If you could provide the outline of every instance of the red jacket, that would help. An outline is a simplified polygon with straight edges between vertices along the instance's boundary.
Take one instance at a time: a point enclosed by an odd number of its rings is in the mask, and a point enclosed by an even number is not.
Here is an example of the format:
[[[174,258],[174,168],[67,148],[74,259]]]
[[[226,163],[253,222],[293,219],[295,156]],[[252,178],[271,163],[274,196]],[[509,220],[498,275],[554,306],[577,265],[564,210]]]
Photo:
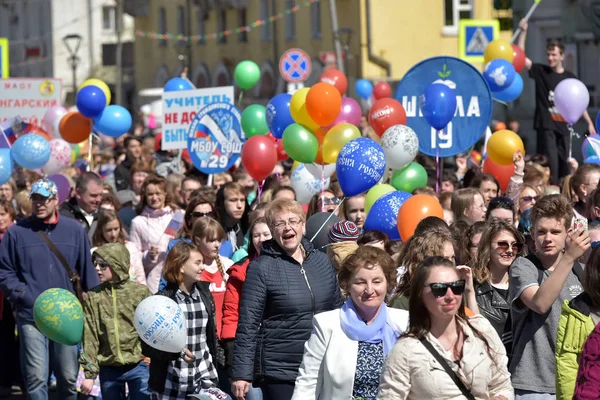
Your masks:
[[[223,307],[222,325],[221,334],[221,340],[235,339],[237,329],[242,289],[244,283],[246,279],[247,268],[251,260],[247,257],[235,264],[227,271],[229,276],[226,285],[226,289]]]

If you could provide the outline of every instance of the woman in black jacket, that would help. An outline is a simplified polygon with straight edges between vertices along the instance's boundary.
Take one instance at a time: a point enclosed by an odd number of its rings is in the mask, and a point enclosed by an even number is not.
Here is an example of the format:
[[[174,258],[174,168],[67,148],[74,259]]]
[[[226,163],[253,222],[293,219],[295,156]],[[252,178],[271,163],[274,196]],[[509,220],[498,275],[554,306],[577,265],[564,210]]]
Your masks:
[[[265,216],[273,237],[270,241],[263,243],[260,257],[249,265],[243,290],[234,353],[232,373],[233,380],[232,387],[234,395],[239,399],[244,397],[252,382],[261,387],[264,400],[289,400],[292,396],[295,382],[304,352],[304,344],[310,336],[312,329],[312,319],[315,314],[341,307],[343,301],[335,272],[327,256],[313,247],[312,243],[302,237],[305,227],[305,217],[301,205],[295,201],[279,198],[268,205]]]

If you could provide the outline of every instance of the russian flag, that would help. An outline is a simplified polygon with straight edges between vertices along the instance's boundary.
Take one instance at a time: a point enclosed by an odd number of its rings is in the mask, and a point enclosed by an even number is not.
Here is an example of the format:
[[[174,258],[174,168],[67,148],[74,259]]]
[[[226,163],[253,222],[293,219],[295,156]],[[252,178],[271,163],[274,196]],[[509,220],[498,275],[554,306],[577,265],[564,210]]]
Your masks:
[[[166,228],[164,232],[165,235],[167,235],[175,237],[177,233],[181,228],[183,224],[184,218],[184,212],[180,210],[176,210],[171,220]]]
[[[20,116],[18,116],[1,123],[0,124],[0,148],[10,148],[14,143],[19,136],[20,135],[28,133],[32,131],[32,125],[23,121]]]

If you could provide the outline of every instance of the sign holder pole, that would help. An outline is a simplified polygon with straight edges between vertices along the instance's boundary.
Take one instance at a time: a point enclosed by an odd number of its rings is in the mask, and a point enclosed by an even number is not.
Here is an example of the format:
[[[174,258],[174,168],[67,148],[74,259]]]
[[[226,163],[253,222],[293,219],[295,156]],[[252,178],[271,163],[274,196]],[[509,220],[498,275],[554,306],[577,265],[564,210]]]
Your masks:
[[[523,20],[528,21],[531,17],[533,13],[539,5],[541,1],[542,0],[535,0],[534,2],[527,13],[523,19]],[[510,44],[514,43],[520,34],[521,32],[521,28],[517,28],[514,33],[511,39]]]
[[[92,165],[93,159],[92,149],[93,145],[93,124],[94,126],[93,120],[91,123],[91,127],[89,136],[88,140],[89,144],[88,155],[88,165],[86,169],[89,172],[91,172],[93,167]]]
[[[207,186],[212,186],[213,182],[213,174],[209,174],[207,182]]]

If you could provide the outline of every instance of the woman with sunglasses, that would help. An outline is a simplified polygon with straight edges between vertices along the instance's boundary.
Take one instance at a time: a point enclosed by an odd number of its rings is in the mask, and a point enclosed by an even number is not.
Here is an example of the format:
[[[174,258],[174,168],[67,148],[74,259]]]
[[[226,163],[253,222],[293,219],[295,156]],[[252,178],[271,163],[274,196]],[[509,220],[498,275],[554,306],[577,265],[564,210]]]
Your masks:
[[[519,216],[525,211],[532,208],[537,202],[541,196],[537,188],[529,184],[523,184],[519,194],[518,208],[518,212]]]
[[[333,212],[339,204],[341,200],[337,197],[331,189],[327,189],[322,192],[324,193],[315,194],[310,201],[309,204],[306,218],[309,219],[313,215],[320,212]],[[340,209],[334,214],[338,215]]]
[[[440,399],[463,398],[468,394],[476,399],[511,400],[515,398],[507,367],[508,359],[503,345],[489,321],[481,315],[466,317],[464,300],[465,282],[451,261],[440,257],[432,257],[425,260],[416,270],[412,282],[409,303],[409,332],[400,338],[388,356],[382,374],[378,399]]]
[[[489,320],[500,338],[507,337],[504,344],[508,344],[511,330],[510,312],[511,306],[508,298],[509,280],[509,268],[517,256],[521,255],[525,240],[513,225],[502,221],[494,221],[487,224],[481,236],[477,251],[477,255],[473,267],[473,273],[477,283],[475,291],[476,299],[480,313]]]

